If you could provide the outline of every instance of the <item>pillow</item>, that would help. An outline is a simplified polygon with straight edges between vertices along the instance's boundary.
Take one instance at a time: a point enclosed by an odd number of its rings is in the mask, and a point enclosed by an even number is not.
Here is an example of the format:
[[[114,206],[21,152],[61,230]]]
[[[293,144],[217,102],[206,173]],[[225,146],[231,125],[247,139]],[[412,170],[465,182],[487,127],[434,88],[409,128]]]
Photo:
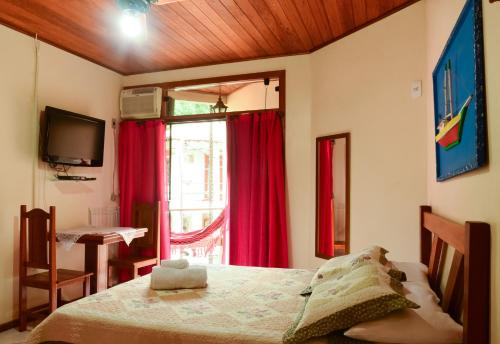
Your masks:
[[[403,282],[407,281],[407,277],[405,272],[397,269],[392,268],[387,271],[387,274],[398,281]]]
[[[405,272],[408,282],[413,282],[415,281],[427,283],[428,281],[428,270],[427,266],[421,263],[417,262],[404,262],[390,261],[392,268]]]
[[[402,286],[400,282],[394,280],[374,263],[366,263],[344,275],[328,279],[314,287],[310,296],[306,297],[305,305],[293,324],[283,336],[284,344],[299,343],[309,338],[321,336],[340,330],[344,330],[359,323],[383,317],[391,312],[408,307],[418,307],[418,305],[408,300],[401,294]]]
[[[303,295],[310,294],[313,288],[331,278],[338,278],[346,274],[367,262],[376,263],[387,272],[392,268],[386,265],[388,262],[385,256],[388,252],[386,249],[378,246],[373,246],[357,252],[347,255],[332,258],[323,264],[317,271],[313,277],[309,285],[301,294]]]
[[[405,282],[404,286],[407,292],[406,297],[410,300],[420,305],[420,309],[406,309],[395,312],[389,315],[384,318],[359,324],[354,326],[344,333],[345,335],[355,339],[378,342],[407,344],[414,343],[422,344],[447,343],[462,343],[462,327],[458,324],[446,313],[444,313],[438,304],[439,301],[427,283],[417,282]]]

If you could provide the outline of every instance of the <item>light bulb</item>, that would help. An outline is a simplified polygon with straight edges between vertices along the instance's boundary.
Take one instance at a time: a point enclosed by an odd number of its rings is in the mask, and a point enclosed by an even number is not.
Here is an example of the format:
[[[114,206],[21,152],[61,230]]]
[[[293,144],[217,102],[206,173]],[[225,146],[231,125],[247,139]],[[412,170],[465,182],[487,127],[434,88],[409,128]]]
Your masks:
[[[145,21],[144,14],[136,11],[127,9],[123,11],[120,21],[120,26],[123,34],[131,38],[137,38],[143,34],[145,29],[144,28]]]

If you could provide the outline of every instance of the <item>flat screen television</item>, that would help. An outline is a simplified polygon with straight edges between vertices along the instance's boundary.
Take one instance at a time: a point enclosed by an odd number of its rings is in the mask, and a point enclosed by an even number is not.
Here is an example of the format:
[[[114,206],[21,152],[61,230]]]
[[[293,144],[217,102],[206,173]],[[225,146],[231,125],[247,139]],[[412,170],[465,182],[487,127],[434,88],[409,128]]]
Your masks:
[[[77,166],[97,167],[103,165],[104,135],[105,137],[105,121],[103,120],[67,111],[47,106],[45,107],[45,121],[42,132],[42,160],[51,164],[59,164]]]

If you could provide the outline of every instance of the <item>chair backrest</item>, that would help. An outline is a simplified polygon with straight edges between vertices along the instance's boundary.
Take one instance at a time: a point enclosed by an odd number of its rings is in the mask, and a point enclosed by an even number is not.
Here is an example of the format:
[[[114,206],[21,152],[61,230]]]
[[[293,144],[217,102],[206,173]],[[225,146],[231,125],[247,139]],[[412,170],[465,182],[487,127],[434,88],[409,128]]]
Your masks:
[[[20,216],[20,265],[22,270],[26,268],[33,268],[49,270],[55,270],[56,266],[56,243],[55,220],[55,207],[51,205],[49,214],[40,208],[35,208],[30,211],[26,211],[26,205],[22,205]]]
[[[133,203],[132,226],[136,228],[149,228],[144,237],[133,240],[131,246],[138,249],[151,248],[156,252],[156,257],[159,257],[160,247],[160,202],[153,203]]]

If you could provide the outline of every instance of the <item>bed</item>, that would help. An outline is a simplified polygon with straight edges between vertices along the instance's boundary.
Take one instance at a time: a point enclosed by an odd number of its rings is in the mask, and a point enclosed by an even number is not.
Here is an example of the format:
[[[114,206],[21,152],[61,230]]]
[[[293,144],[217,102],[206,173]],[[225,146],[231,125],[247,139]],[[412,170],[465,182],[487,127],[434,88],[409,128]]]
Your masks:
[[[213,344],[217,343],[268,344],[282,343],[283,334],[294,320],[305,301],[300,293],[313,277],[314,271],[298,269],[280,269],[228,266],[209,266],[209,286],[204,289],[191,289],[172,291],[154,291],[149,288],[149,275],[139,278],[64,306],[58,309],[33,330],[28,339],[28,343],[40,343],[46,341],[54,341],[74,343],[178,343],[187,344],[196,343]],[[490,256],[489,227],[486,223],[469,222],[461,226],[435,214],[427,205],[420,208],[421,224],[421,262],[428,266],[429,282],[435,291],[441,295],[443,309],[464,326],[464,344],[489,344],[489,310]],[[456,248],[443,293],[439,288],[445,264],[445,252],[447,245]],[[317,338],[307,343],[329,343],[325,338]]]

